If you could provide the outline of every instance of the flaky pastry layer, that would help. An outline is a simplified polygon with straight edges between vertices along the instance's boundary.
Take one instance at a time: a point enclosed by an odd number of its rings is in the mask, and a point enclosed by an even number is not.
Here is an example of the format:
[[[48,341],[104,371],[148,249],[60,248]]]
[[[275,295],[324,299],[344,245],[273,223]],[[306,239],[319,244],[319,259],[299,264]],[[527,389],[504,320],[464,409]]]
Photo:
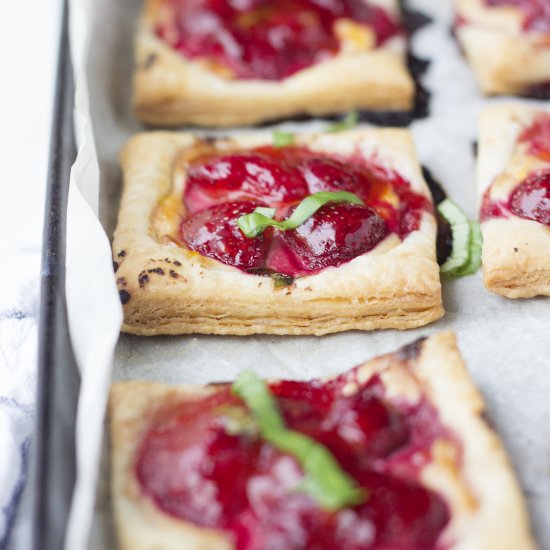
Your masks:
[[[245,335],[257,333],[276,334],[310,334],[319,335],[353,329],[368,330],[383,328],[409,329],[437,320],[443,315],[439,270],[435,257],[436,224],[432,213],[424,213],[419,230],[412,232],[402,242],[395,236],[388,237],[373,250],[337,268],[330,267],[315,275],[298,278],[290,287],[278,288],[270,278],[249,274],[193,252],[158,233],[152,220],[160,202],[172,193],[179,205],[185,183],[185,168],[176,165],[182,154],[190,154],[205,144],[190,134],[159,133],[139,134],[127,144],[121,156],[124,178],[124,188],[113,246],[114,261],[119,265],[116,276],[124,307],[123,331],[143,335],[199,333]],[[295,145],[304,145],[315,151],[351,156],[359,154],[401,174],[411,185],[412,190],[432,199],[421,172],[410,135],[407,130],[358,130],[334,134],[311,134],[297,137]],[[270,144],[271,134],[258,134],[219,140],[208,145],[219,152]]]
[[[335,56],[301,71],[281,81],[245,80],[233,79],[218,73],[201,60],[188,60],[157,37],[154,29],[160,2],[156,0],[148,0],[138,26],[136,41],[136,69],[134,77],[134,107],[137,117],[145,123],[168,127],[189,124],[204,126],[230,126],[250,124],[297,115],[324,115],[344,112],[354,109],[399,111],[412,109],[415,85],[406,67],[404,39],[399,37],[390,40],[381,47],[366,44],[358,48],[344,48]],[[380,4],[394,14],[398,13],[397,2],[393,0],[383,0]]]
[[[406,347],[397,352],[371,360],[360,367],[358,380],[361,387],[374,375],[379,375],[386,389],[387,398],[415,403],[426,398],[435,408],[443,425],[452,433],[458,442],[458,447],[446,440],[436,440],[431,449],[431,462],[421,473],[422,484],[442,495],[450,509],[452,519],[438,542],[443,547],[454,550],[534,550],[535,546],[531,537],[525,508],[521,493],[499,438],[482,419],[485,403],[469,377],[459,353],[453,333],[442,333]],[[166,515],[142,494],[134,473],[135,454],[158,408],[201,397],[216,387],[171,386],[148,382],[122,382],[114,385],[111,392],[110,411],[112,453],[112,498],[119,541],[121,550],[229,550],[233,548],[231,540],[223,532],[202,528]],[[342,391],[352,394],[361,388],[351,381]]]
[[[519,8],[507,6],[487,6],[483,0],[456,0],[456,12],[460,22],[456,30],[457,37],[474,71],[484,93],[488,95],[511,94],[523,94],[532,86],[550,81],[550,36],[534,32],[526,32],[523,28],[523,14]]]
[[[511,215],[507,218],[488,219],[482,223],[482,231],[484,240],[482,254],[484,281],[487,288],[493,292],[509,298],[528,298],[539,295],[550,295],[550,228],[537,222]],[[549,163],[528,154],[528,144],[518,144],[518,139],[522,132],[533,123],[540,110],[528,106],[506,104],[492,106],[485,109],[480,118],[479,143],[477,174],[477,186],[480,199],[489,188],[489,197],[494,200],[507,200],[513,189],[533,172],[550,167]]]

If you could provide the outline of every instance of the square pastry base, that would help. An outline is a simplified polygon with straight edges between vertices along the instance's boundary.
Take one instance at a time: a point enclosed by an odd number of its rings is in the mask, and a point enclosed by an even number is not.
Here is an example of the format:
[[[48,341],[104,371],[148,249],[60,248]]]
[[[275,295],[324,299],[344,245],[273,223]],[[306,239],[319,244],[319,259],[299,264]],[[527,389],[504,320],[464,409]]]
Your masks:
[[[162,3],[157,0],[148,0],[136,35],[136,69],[134,77],[134,107],[137,117],[145,123],[167,127],[180,126],[184,124],[221,127],[251,124],[298,115],[323,115],[344,113],[352,109],[394,111],[408,111],[413,109],[415,86],[406,64],[406,45],[403,36],[394,37],[380,47],[374,47],[374,38],[348,52],[344,50],[331,58],[299,71],[281,81],[236,79],[225,76],[199,60],[187,59],[156,36],[154,30]],[[378,4],[398,17],[398,3],[394,0],[377,0]]]
[[[199,139],[189,134],[150,133],[133,137],[123,152],[124,189],[113,247],[115,262],[119,265],[116,275],[124,311],[123,331],[143,335],[199,333],[245,335],[259,333],[289,335],[311,334],[318,335],[355,329],[366,330],[385,328],[406,329],[422,326],[443,316],[439,270],[435,257],[436,224],[433,214],[425,212],[418,229],[401,241],[394,235],[387,238],[370,252],[336,268],[328,268],[317,274],[296,279],[292,285],[280,289],[269,277],[247,274],[167,240],[152,226],[152,216],[161,201],[172,194],[181,204],[181,185],[185,186],[185,173],[173,168],[181,155],[200,145]],[[375,158],[384,167],[396,171],[410,182],[412,190],[431,199],[420,169],[410,135],[406,130],[358,130],[334,134],[303,135],[296,138],[296,145],[306,146],[315,151],[351,156],[358,153],[366,159]],[[271,133],[223,140],[210,144],[221,151],[271,144]]]
[[[449,506],[451,518],[436,547],[457,550],[534,550],[535,546],[529,532],[528,520],[520,489],[499,438],[482,419],[485,407],[481,396],[469,377],[458,350],[452,333],[442,333],[425,340],[420,340],[393,353],[373,359],[348,373],[350,382],[344,388],[351,393],[368,384],[372,377],[379,377],[390,400],[412,403],[428,400],[444,426],[453,434],[453,444],[442,438],[432,443],[430,461],[422,467],[421,484],[441,494]],[[165,514],[143,492],[135,475],[136,453],[159,409],[206,397],[220,386],[169,386],[154,382],[132,381],[115,384],[111,390],[110,403],[111,455],[113,505],[120,547],[128,550],[234,550],[234,544],[225,532],[200,527]]]
[[[550,227],[534,221],[511,215],[505,218],[488,219],[482,223],[483,243],[482,256],[484,283],[491,292],[510,298],[528,298],[540,295],[550,296]],[[550,169],[550,163],[528,154],[528,145],[517,143],[520,136],[535,120],[542,111],[519,104],[501,104],[487,107],[480,118],[479,148],[477,172],[477,184],[480,201],[487,191],[492,200],[507,201],[513,189],[532,173]]]
[[[483,0],[456,0],[456,15],[464,20],[456,29],[456,36],[468,59],[475,73],[483,92],[488,95],[513,94],[528,94],[531,87],[550,81],[550,43],[547,36],[539,33],[523,31],[523,17],[519,10],[509,6],[488,7]]]

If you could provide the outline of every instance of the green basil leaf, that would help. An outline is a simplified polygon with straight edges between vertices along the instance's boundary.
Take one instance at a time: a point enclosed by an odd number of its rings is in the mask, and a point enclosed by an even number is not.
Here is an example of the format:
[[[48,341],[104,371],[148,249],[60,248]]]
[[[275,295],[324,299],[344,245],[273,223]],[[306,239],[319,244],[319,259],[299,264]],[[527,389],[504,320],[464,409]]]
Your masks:
[[[438,205],[437,210],[448,222],[451,228],[453,240],[452,250],[451,254],[447,260],[441,267],[441,273],[449,277],[459,277],[469,275],[475,273],[479,268],[481,264],[481,248],[482,240],[480,228],[478,222],[469,222],[460,208],[453,202],[449,199],[446,199]]]
[[[473,220],[470,224],[469,258],[467,263],[457,271],[457,276],[465,276],[473,274],[480,268],[481,264],[482,247],[483,241],[482,235],[479,222]]]
[[[306,435],[286,428],[274,397],[266,384],[251,371],[243,371],[233,385],[231,390],[244,401],[254,417],[262,437],[269,443],[281,451],[294,456],[304,471],[306,479],[296,488],[307,493],[324,509],[334,511],[347,506],[351,506],[364,502],[368,497],[367,491],[357,486],[356,482],[342,470],[335,458],[327,448]]]
[[[295,136],[293,133],[281,131],[276,129],[273,133],[273,145],[276,147],[283,147],[293,145],[295,140]]]
[[[266,384],[254,373],[250,371],[243,371],[232,385],[232,391],[244,401],[255,417],[260,429],[262,435],[267,432],[277,432],[287,429],[277,407],[275,400]]]
[[[277,290],[281,289],[286,288],[292,285],[294,281],[294,278],[290,276],[275,272],[270,275],[270,276],[273,281],[274,289]]]
[[[348,113],[341,121],[334,123],[327,128],[327,132],[338,132],[348,130],[354,128],[358,124],[359,120],[359,113],[356,109]]]
[[[302,200],[287,220],[283,221],[277,221],[273,219],[276,210],[263,207],[258,207],[252,213],[241,216],[237,221],[237,225],[247,237],[252,238],[259,236],[267,227],[274,227],[283,231],[294,229],[303,223],[317,212],[321,207],[330,202],[346,202],[359,205],[364,205],[363,201],[353,193],[342,191],[337,192],[320,192],[311,195]]]
[[[257,208],[254,212],[242,216],[237,220],[237,224],[246,237],[253,238],[257,237],[262,234],[265,229],[270,226],[285,230],[283,222],[278,222],[271,217],[261,213]]]
[[[255,212],[271,218],[275,215],[276,211],[276,209],[275,208],[263,207],[256,207]]]

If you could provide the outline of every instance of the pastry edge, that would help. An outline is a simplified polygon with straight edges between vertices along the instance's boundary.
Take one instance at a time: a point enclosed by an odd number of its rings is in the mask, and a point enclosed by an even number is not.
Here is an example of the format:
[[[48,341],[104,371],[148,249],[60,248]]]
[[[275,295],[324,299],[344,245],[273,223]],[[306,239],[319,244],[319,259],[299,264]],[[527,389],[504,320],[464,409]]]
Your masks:
[[[550,80],[550,47],[543,45],[543,39],[536,33],[522,31],[522,16],[512,8],[488,8],[479,0],[457,0],[457,15],[467,20],[457,28],[456,33],[458,40],[470,63],[484,94],[489,95],[521,94],[527,92],[528,88]]]
[[[550,296],[550,228],[536,222],[512,216],[508,218],[487,219],[481,225],[484,240],[482,252],[484,283],[488,290],[498,295],[513,299],[530,298],[537,296]],[[514,154],[518,138],[524,129],[533,122],[537,114],[545,111],[539,108],[515,103],[505,103],[486,107],[480,117],[478,166],[476,176],[478,193],[480,200],[495,179],[508,170],[510,160]],[[522,161],[502,185],[509,186],[508,180],[519,183],[516,179],[516,171],[527,172],[544,169],[545,164],[533,158],[532,162]]]
[[[451,524],[443,534],[445,545],[454,550],[481,550],[487,548],[498,548],[502,550],[536,550],[530,533],[528,519],[520,490],[500,439],[482,418],[485,408],[481,395],[471,380],[457,348],[454,333],[444,332],[402,349],[407,350],[420,346],[419,360],[412,362],[412,372],[420,380],[422,390],[435,406],[443,423],[459,436],[464,452],[461,473],[463,480],[475,493],[477,504],[475,516],[468,515],[468,510],[456,511]],[[113,473],[111,478],[115,512],[121,550],[179,550],[184,539],[189,550],[230,550],[234,547],[222,532],[200,528],[165,515],[140,496],[137,482],[129,475],[136,441],[143,436],[147,427],[146,417],[152,401],[156,398],[166,402],[172,399],[176,401],[186,396],[204,395],[210,390],[204,386],[169,386],[159,383],[134,381],[114,384],[111,392],[110,407]],[[369,360],[362,368],[367,375],[388,369],[395,354],[389,354]]]
[[[262,332],[268,334],[323,334],[353,329],[370,330],[378,328],[413,328],[439,319],[443,314],[439,268],[435,260],[435,222],[431,214],[425,214],[420,228],[391,250],[385,250],[386,241],[376,249],[337,268],[329,268],[317,275],[299,279],[291,287],[276,290],[270,278],[244,274],[237,270],[173,245],[160,244],[152,238],[149,219],[159,200],[170,191],[173,162],[182,148],[192,147],[196,140],[192,135],[159,132],[135,136],[122,151],[121,158],[124,174],[124,189],[113,247],[114,261],[119,264],[116,274],[119,291],[127,293],[123,331],[141,335],[197,333],[246,335]],[[415,190],[428,196],[429,192],[422,176],[410,134],[404,130],[359,130],[338,134],[311,134],[298,137],[306,145],[324,144],[321,150],[329,150],[343,143],[352,150],[367,143],[384,162],[410,178]],[[147,274],[147,285],[140,282],[141,274]],[[200,311],[192,308],[198,301],[201,306]],[[238,145],[242,138],[234,138]]]
[[[137,117],[148,124],[170,127],[188,124],[215,127],[251,124],[303,114],[318,116],[342,113],[353,109],[368,110],[408,111],[413,108],[415,85],[406,65],[405,54],[385,47],[352,55],[340,55],[306,69],[282,81],[275,82],[256,80],[226,80],[197,62],[187,60],[155,36],[151,29],[151,16],[146,13],[139,22],[136,41],[133,106]]]

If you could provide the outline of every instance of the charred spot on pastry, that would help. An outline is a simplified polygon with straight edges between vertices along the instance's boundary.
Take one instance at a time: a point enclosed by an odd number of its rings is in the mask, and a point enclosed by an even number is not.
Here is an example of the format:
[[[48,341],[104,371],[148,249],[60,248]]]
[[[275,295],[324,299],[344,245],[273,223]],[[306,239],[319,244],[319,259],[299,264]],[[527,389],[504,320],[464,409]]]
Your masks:
[[[113,261],[113,269],[115,274],[118,271],[119,267],[119,263],[115,261]]]
[[[156,62],[157,58],[158,57],[156,53],[152,53],[147,56],[147,57],[143,65],[143,70],[147,70],[151,68],[154,64]]]
[[[147,272],[150,274],[154,273],[160,275],[165,275],[165,270],[159,267],[157,268],[153,268],[148,270]]]
[[[126,281],[125,277],[120,277],[119,279],[118,277],[116,281],[118,285],[125,286],[127,285],[127,281]]]
[[[514,247],[514,253],[518,253],[519,251],[520,250],[516,247]]]
[[[180,277],[180,275],[175,271],[170,269],[169,274],[171,277],[176,279]]]
[[[173,263],[173,265],[178,266],[178,267],[182,265],[180,261],[176,260],[174,260]]]
[[[415,341],[403,347],[398,351],[396,355],[399,360],[404,362],[414,360],[418,358],[420,354],[422,348],[423,342],[428,338],[422,337]]]
[[[139,275],[138,277],[138,281],[140,288],[143,288],[150,280],[149,276],[146,272],[142,271]]]
[[[127,251],[123,250],[119,252],[117,256],[120,258],[124,258],[126,256],[126,252]]]
[[[123,305],[127,304],[130,300],[131,298],[131,294],[125,290],[120,290],[119,293],[120,300],[122,304]]]

